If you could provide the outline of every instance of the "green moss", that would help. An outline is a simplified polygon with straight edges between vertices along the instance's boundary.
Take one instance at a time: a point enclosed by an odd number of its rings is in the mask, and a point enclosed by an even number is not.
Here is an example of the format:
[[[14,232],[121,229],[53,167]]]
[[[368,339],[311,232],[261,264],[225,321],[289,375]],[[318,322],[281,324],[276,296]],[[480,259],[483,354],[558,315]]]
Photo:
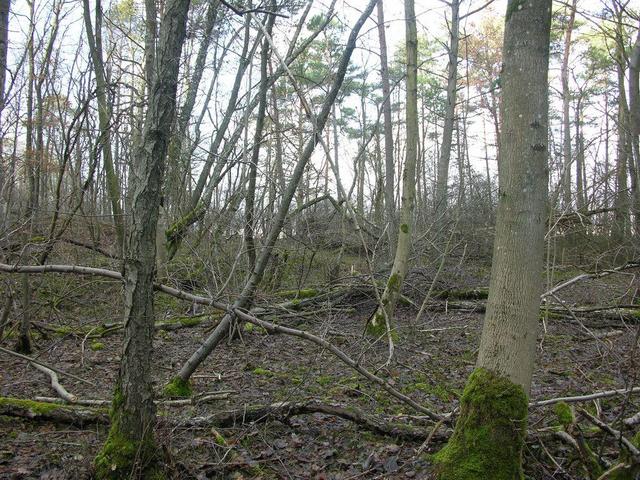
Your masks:
[[[103,350],[105,347],[104,343],[95,341],[93,342],[91,342],[90,346],[91,350],[96,351]]]
[[[400,227],[401,232],[407,234],[409,232],[409,228],[407,224],[402,224]]]
[[[565,402],[558,402],[554,407],[554,411],[558,419],[559,424],[566,428],[575,423],[575,418],[574,413],[571,407]]]
[[[389,291],[396,292],[398,292],[401,284],[401,278],[397,273],[393,273],[390,277],[387,283],[387,287]]]
[[[175,377],[163,388],[164,395],[171,398],[189,398],[192,394],[192,388],[190,383],[188,380],[184,380],[179,377]]]
[[[30,238],[29,243],[43,243],[47,241],[46,237],[42,236],[34,236]]]
[[[498,376],[483,368],[478,368],[470,375],[461,400],[461,412],[456,424],[454,432],[447,445],[433,457],[438,464],[437,475],[440,480],[471,480],[481,479],[506,480],[523,479],[521,459],[527,420],[527,397],[522,388],[503,377]]]
[[[247,323],[244,324],[243,330],[248,333],[249,333],[253,332],[255,326],[252,324],[247,322]]]
[[[270,371],[270,370],[259,367],[258,367],[254,369],[253,370],[252,372],[257,375],[268,376],[273,376],[274,374],[274,372]]]
[[[42,402],[4,397],[0,397],[0,407],[10,407],[23,409],[33,413],[35,415],[45,415],[53,411],[66,408],[63,406],[52,403]]]
[[[95,478],[99,480],[123,480],[133,478],[142,478],[156,480],[165,479],[164,475],[157,465],[158,456],[152,430],[139,441],[130,440],[124,433],[121,419],[124,402],[124,397],[120,388],[116,387],[113,398],[111,413],[111,425],[107,439],[103,447],[94,460]]]
[[[180,317],[178,320],[180,324],[186,327],[189,327],[198,325],[202,323],[204,319],[201,317]]]
[[[328,385],[328,384],[332,383],[332,377],[329,375],[320,375],[320,376],[316,378],[316,381],[319,385],[324,386]]]
[[[225,438],[220,433],[216,431],[214,437],[214,441],[217,445],[222,446],[226,446],[227,443]]]
[[[367,324],[366,331],[370,336],[376,337],[380,337],[386,333],[386,324],[385,320],[384,313],[379,310],[375,314],[371,321]]]
[[[183,237],[189,227],[193,224],[200,220],[206,211],[206,206],[202,203],[200,203],[192,210],[176,221],[165,231],[165,235],[167,243],[166,246],[169,257],[172,258],[176,253]]]

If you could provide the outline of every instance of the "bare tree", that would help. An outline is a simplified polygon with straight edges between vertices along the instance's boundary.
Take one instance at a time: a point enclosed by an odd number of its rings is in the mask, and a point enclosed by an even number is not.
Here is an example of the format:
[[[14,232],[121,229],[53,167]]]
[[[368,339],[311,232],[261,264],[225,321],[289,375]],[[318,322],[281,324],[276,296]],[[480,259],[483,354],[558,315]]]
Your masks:
[[[402,192],[399,227],[397,234],[397,244],[393,265],[377,310],[369,322],[368,330],[371,334],[379,336],[385,333],[391,334],[395,309],[408,268],[408,262],[411,246],[411,233],[414,227],[414,220],[413,216],[415,204],[417,152],[418,144],[417,78],[417,34],[415,13],[413,0],[405,0],[406,34],[406,54],[407,58],[406,71],[407,80],[406,117],[406,155],[402,180]]]
[[[111,418],[112,423],[108,438],[96,460],[96,476],[100,479],[121,479],[134,477],[149,478],[156,467],[157,454],[154,438],[155,413],[151,369],[151,356],[154,326],[153,289],[156,249],[155,238],[170,129],[174,119],[176,94],[181,52],[185,37],[189,0],[167,0],[160,27],[159,40],[155,58],[154,75],[140,144],[136,146],[133,162],[137,180],[131,210],[132,219],[127,252],[124,265],[125,289],[125,321],[123,354],[115,389]]]

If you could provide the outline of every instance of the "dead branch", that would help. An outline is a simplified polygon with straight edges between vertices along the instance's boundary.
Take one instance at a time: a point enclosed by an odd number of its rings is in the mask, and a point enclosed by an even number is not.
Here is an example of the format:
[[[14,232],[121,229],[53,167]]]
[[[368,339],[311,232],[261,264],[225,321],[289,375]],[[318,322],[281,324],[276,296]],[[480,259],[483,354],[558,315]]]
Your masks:
[[[634,415],[623,420],[623,424],[629,427],[639,424],[640,424],[640,412],[639,412]]]
[[[531,402],[529,403],[529,407],[532,408],[546,406],[562,402],[571,403],[576,403],[585,402],[597,399],[611,397],[620,395],[624,395],[640,393],[640,387],[636,387],[629,389],[622,389],[599,392],[581,396],[561,397]]]
[[[40,365],[36,363],[31,363],[32,366],[37,369],[46,374],[50,377],[51,386],[61,398],[67,402],[71,403],[75,403],[77,400],[77,396],[70,393],[60,384],[57,374],[52,370],[44,366]]]
[[[187,399],[163,400],[156,400],[155,403],[161,406],[181,406],[196,405],[209,402],[227,399],[229,395],[237,392],[230,390],[226,390]],[[108,407],[112,404],[111,400],[91,399],[77,399],[73,403],[76,405],[95,407]],[[61,398],[36,396],[35,400],[39,402],[53,403],[54,404],[65,405],[68,403]]]
[[[264,422],[276,419],[280,420],[299,415],[318,413],[340,417],[350,421],[367,429],[379,434],[399,438],[410,441],[423,440],[431,435],[428,430],[401,423],[383,421],[377,416],[371,416],[354,407],[344,407],[315,402],[294,403],[286,402],[280,402],[269,405],[255,406],[247,406],[229,411],[225,411],[204,417],[193,418],[184,423],[185,426],[193,427],[214,426],[226,428],[249,423]],[[449,437],[450,432],[434,433],[430,439],[443,440]]]
[[[405,424],[383,420],[376,416],[369,415],[356,408],[325,404],[316,402],[292,403],[282,402],[269,405],[247,406],[229,411],[223,411],[209,416],[192,418],[185,421],[170,422],[182,427],[208,427],[229,428],[244,424],[286,419],[293,416],[317,413],[340,417],[378,434],[410,441],[421,441],[427,438],[438,441],[445,441],[452,431],[442,431],[434,433],[427,429]],[[10,416],[78,425],[91,424],[102,424],[106,425],[110,423],[108,414],[102,409],[81,406],[82,402],[89,403],[93,406],[108,406],[101,400],[78,400],[78,404],[72,406],[59,404],[60,399],[55,398],[53,402],[46,402],[0,397],[0,415]]]
[[[346,364],[372,382],[378,384],[390,394],[399,400],[436,421],[446,418],[427,409],[391,386],[388,382],[370,372],[339,349],[328,342],[308,332],[280,326],[259,319],[241,310],[222,303],[210,298],[198,296],[164,285],[155,283],[154,288],[159,291],[195,303],[211,306],[229,312],[250,323],[261,326],[270,332],[282,333],[302,338],[317,344],[328,350]],[[105,276],[123,281],[122,275],[118,272],[102,269],[69,265],[54,265],[32,266],[9,265],[0,263],[0,271],[12,273],[44,273],[48,272],[63,273],[72,273]]]
[[[64,405],[13,398],[0,397],[0,415],[11,416],[37,420],[51,421],[57,423],[71,424],[81,426],[87,424],[109,424],[109,417],[105,410],[78,406]]]
[[[2,352],[10,355],[47,368],[59,374],[76,380],[81,382],[92,386],[97,387],[97,385],[73,374],[71,374],[52,366],[45,363],[41,361],[25,355],[0,347],[0,352]]]
[[[554,294],[567,287],[583,280],[590,279],[600,278],[623,271],[628,269],[640,267],[640,263],[636,262],[630,262],[626,264],[609,270],[604,270],[600,272],[588,274],[589,273],[582,274],[557,285],[548,291],[542,294],[541,297],[543,299]]]
[[[379,385],[390,394],[399,400],[436,421],[446,418],[427,409],[391,386],[388,382],[370,372],[339,349],[325,340],[310,333],[304,331],[277,325],[257,318],[247,313],[240,310],[235,310],[234,313],[241,319],[253,324],[264,328],[271,333],[281,333],[301,338],[316,344],[324,348],[332,353],[344,363],[352,368],[372,382]]]
[[[611,435],[624,446],[633,457],[634,462],[640,462],[640,450],[619,431],[613,428],[588,412],[582,408],[578,408],[578,412],[585,418],[598,427]]]

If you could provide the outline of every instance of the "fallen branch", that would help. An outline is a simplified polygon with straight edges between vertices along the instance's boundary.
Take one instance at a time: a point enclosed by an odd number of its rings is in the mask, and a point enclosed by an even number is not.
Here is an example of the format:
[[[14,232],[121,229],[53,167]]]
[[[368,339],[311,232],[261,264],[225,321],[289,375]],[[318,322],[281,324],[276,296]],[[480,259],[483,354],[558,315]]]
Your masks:
[[[65,405],[12,398],[0,397],[0,415],[19,417],[30,419],[51,421],[53,422],[77,425],[81,426],[87,424],[109,424],[109,417],[106,411],[92,408],[77,406]]]
[[[162,406],[179,406],[196,405],[212,401],[223,400],[228,398],[230,394],[235,393],[235,391],[227,390],[188,399],[162,400],[155,400],[155,404]],[[108,407],[112,404],[111,400],[91,399],[77,399],[73,404],[78,405],[96,407]],[[61,398],[36,396],[35,400],[39,402],[53,403],[54,404],[65,405],[68,403]]]
[[[569,403],[576,403],[585,402],[597,399],[611,397],[620,395],[635,394],[640,393],[640,387],[635,387],[630,389],[622,389],[599,392],[587,395],[579,396],[561,397],[531,402],[529,403],[529,407],[532,408],[546,406],[562,402]]]
[[[97,387],[97,385],[73,374],[71,374],[52,366],[45,363],[41,361],[25,355],[0,347],[0,352],[2,352],[30,362],[47,368],[55,372],[60,375],[66,376],[81,382],[92,386]]]
[[[190,418],[186,420],[169,421],[179,427],[206,427],[231,428],[242,424],[280,420],[299,415],[319,413],[343,418],[378,434],[410,441],[421,441],[428,437],[432,440],[444,441],[450,435],[450,431],[434,432],[424,428],[383,420],[376,416],[369,415],[356,408],[348,408],[315,402],[293,403],[282,402],[269,405],[248,406],[203,417]],[[81,406],[82,402],[91,403],[92,406],[108,406],[105,400],[78,400],[78,405],[59,405],[60,399],[55,398],[53,402],[34,401],[21,399],[0,397],[0,415],[4,415],[39,420],[43,420],[77,425],[92,424],[110,424],[109,416],[104,410]]]
[[[640,450],[618,430],[614,429],[607,424],[580,407],[578,410],[580,414],[592,423],[611,435],[627,449],[630,454],[634,457],[634,462],[640,462]]]
[[[394,388],[387,382],[364,368],[339,349],[328,342],[310,333],[291,328],[283,327],[259,319],[241,310],[222,303],[210,298],[195,295],[165,285],[154,283],[154,289],[191,302],[211,306],[229,312],[250,323],[260,326],[271,332],[283,333],[305,339],[321,346],[331,352],[346,364],[371,381],[379,385],[391,395],[435,421],[446,418],[429,410]],[[0,271],[15,273],[73,273],[105,276],[123,281],[122,275],[118,272],[102,269],[69,265],[54,265],[32,266],[9,265],[0,263]]]
[[[283,419],[298,415],[318,413],[335,416],[348,420],[367,429],[379,434],[411,441],[427,439],[431,434],[428,430],[400,423],[383,421],[377,416],[368,415],[354,407],[344,407],[314,402],[296,403],[280,402],[269,405],[255,406],[247,406],[230,411],[222,412],[207,416],[189,419],[184,425],[191,427],[204,427],[213,425],[222,428],[228,428],[248,423],[264,422],[276,419]],[[445,440],[448,436],[447,432],[432,434],[432,439]]]
[[[623,424],[629,427],[639,424],[640,424],[640,412],[639,412],[634,415],[623,420]]]
[[[35,363],[31,363],[32,366],[37,369],[46,374],[50,377],[51,386],[61,398],[67,402],[71,403],[75,403],[77,400],[77,396],[70,393],[60,384],[57,374],[52,370],[42,365]]]
[[[399,400],[409,405],[416,410],[426,415],[434,421],[439,421],[444,418],[446,418],[429,410],[394,388],[386,381],[370,372],[339,349],[325,340],[310,333],[304,331],[278,325],[257,318],[236,308],[234,312],[239,318],[255,325],[262,327],[270,333],[281,333],[297,337],[312,342],[324,348],[332,353],[344,363],[352,368],[372,382],[379,385],[390,394]]]
[[[640,263],[636,262],[630,262],[626,264],[609,270],[604,270],[597,273],[587,273],[579,275],[555,286],[548,291],[542,294],[541,297],[543,299],[554,294],[567,287],[583,280],[590,279],[600,278],[632,268],[640,267]]]

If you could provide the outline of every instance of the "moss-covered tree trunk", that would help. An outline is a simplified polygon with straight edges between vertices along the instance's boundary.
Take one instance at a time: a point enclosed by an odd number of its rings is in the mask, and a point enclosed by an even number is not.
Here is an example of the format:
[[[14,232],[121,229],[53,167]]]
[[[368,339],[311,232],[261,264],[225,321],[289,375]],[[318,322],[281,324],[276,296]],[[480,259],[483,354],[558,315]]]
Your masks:
[[[446,447],[437,455],[439,480],[456,480],[479,479],[510,480],[522,478],[521,457],[527,419],[527,397],[530,390],[535,354],[544,252],[545,213],[548,185],[548,80],[549,38],[551,14],[551,0],[528,2],[509,0],[507,8],[503,54],[502,93],[502,108],[503,128],[501,136],[502,160],[498,211],[489,297],[476,369],[469,379],[461,401],[461,409],[454,433]]]
[[[387,319],[389,328],[392,329],[392,321],[396,305],[408,267],[407,263],[411,247],[411,232],[413,228],[413,214],[415,203],[417,150],[418,144],[417,80],[417,39],[414,0],[405,0],[407,69],[406,128],[406,157],[403,171],[400,219],[394,261],[391,272],[381,299],[381,304],[370,321],[367,328],[369,333],[376,336],[384,334],[387,330]]]
[[[157,452],[154,439],[155,413],[152,384],[151,357],[154,327],[153,286],[156,253],[155,238],[170,128],[173,122],[180,57],[185,36],[187,15],[190,0],[167,0],[160,28],[160,36],[155,59],[153,85],[149,93],[148,107],[141,139],[133,158],[135,176],[138,180],[133,196],[128,250],[125,257],[125,321],[123,353],[112,406],[112,424],[106,443],[96,459],[96,477],[100,479],[150,478],[156,468]]]

